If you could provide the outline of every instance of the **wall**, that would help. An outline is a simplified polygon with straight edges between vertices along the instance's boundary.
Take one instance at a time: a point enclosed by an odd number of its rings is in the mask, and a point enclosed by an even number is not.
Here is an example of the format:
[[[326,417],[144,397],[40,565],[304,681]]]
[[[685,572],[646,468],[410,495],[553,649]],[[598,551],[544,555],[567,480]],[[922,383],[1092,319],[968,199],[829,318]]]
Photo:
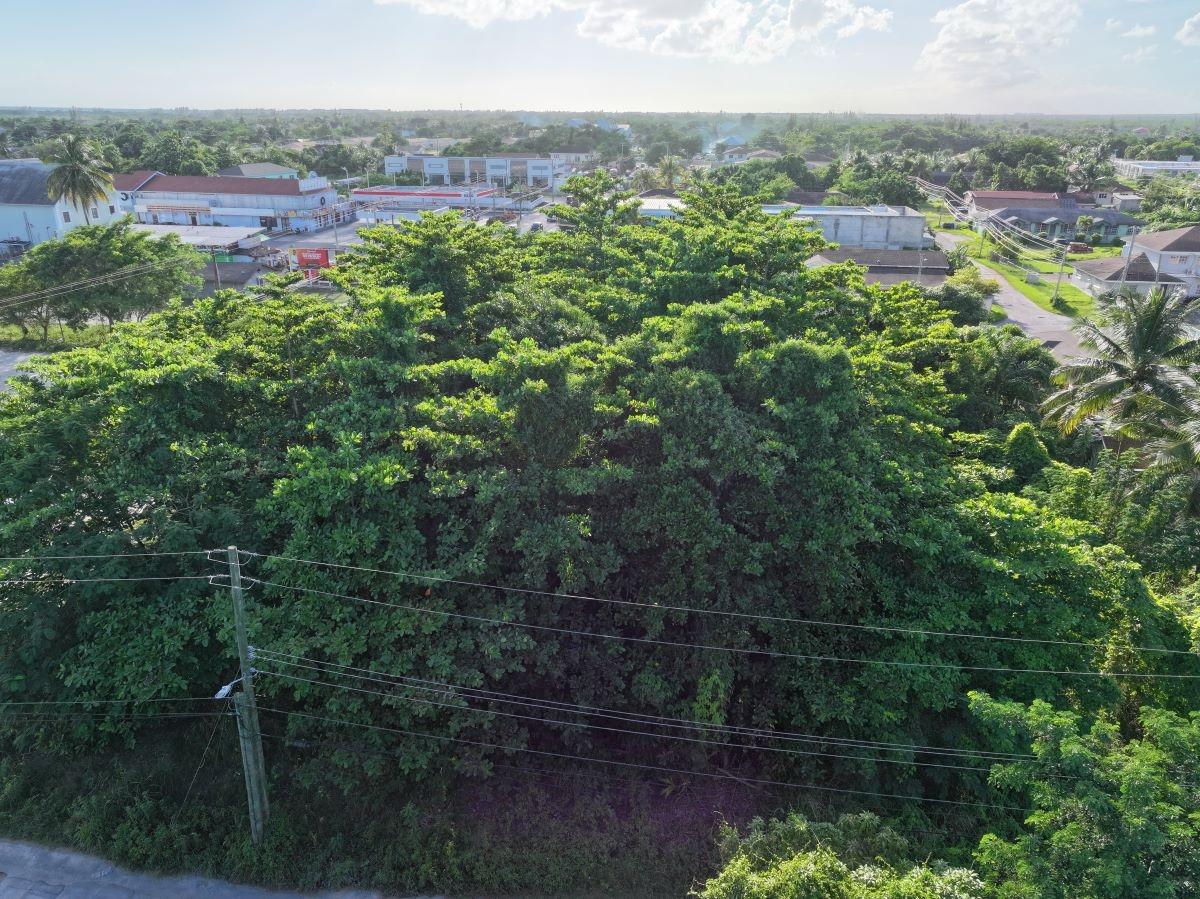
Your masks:
[[[860,246],[873,249],[893,249],[916,248],[924,246],[925,218],[919,215],[900,215],[832,213],[804,213],[803,218],[810,219],[819,226],[826,240],[846,246]]]
[[[60,237],[72,229],[85,224],[83,209],[61,201],[53,205],[16,205],[0,204],[0,239],[14,238],[24,241],[30,241],[34,244]],[[109,193],[107,200],[95,203],[96,215],[92,216],[90,207],[88,213],[90,220],[88,224],[107,224],[122,217],[124,213],[118,202],[117,193]],[[63,222],[63,211],[70,213],[70,222]]]

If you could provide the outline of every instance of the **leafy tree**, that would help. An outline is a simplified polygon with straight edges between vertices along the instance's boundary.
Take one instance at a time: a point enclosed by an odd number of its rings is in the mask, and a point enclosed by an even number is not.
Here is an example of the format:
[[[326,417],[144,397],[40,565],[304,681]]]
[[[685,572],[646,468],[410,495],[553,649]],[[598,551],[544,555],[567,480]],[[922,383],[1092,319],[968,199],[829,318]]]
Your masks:
[[[1185,415],[1199,386],[1187,369],[1200,350],[1200,340],[1193,336],[1186,322],[1187,300],[1173,292],[1156,289],[1144,296],[1132,290],[1115,296],[1106,311],[1106,323],[1099,325],[1086,321],[1076,326],[1081,335],[1081,343],[1096,354],[1067,361],[1055,375],[1062,388],[1046,401],[1047,416],[1069,431],[1089,417],[1102,414],[1115,433],[1134,433],[1147,416]]]
[[[58,164],[51,172],[47,182],[47,190],[52,200],[59,201],[64,200],[82,209],[85,223],[91,222],[88,209],[94,202],[106,200],[108,192],[112,189],[111,171],[103,159],[98,155],[94,146],[85,139],[77,135],[69,135],[62,140],[60,148],[55,158]]]
[[[783,820],[753,820],[745,837],[726,825],[722,833],[723,869],[693,894],[701,899],[901,899],[923,897],[943,899],[983,899],[984,883],[971,870],[949,867],[945,863],[917,864],[908,859],[908,842],[870,813],[843,816],[835,823],[811,823],[794,812]]]
[[[1026,421],[1015,426],[1005,441],[1005,456],[1006,462],[1021,483],[1027,482],[1049,465],[1051,460],[1049,454],[1039,438],[1033,425]]]
[[[1027,793],[1033,806],[1024,831],[1012,840],[990,834],[981,841],[975,858],[989,885],[988,895],[1003,899],[1136,899],[1193,896],[1200,873],[1200,798],[1193,776],[1200,758],[1200,713],[1184,717],[1161,708],[1143,707],[1129,732],[1106,720],[1086,726],[1076,712],[1057,710],[1041,700],[1025,706],[973,693],[972,709],[988,724],[1028,742],[1034,758],[996,766],[990,778],[998,786]]]

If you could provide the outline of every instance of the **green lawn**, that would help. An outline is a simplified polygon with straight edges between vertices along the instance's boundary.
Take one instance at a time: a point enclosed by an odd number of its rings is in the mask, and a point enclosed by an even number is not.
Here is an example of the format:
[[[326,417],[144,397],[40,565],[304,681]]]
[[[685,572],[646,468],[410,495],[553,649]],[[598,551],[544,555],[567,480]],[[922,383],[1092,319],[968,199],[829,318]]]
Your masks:
[[[991,240],[985,240],[981,252],[979,239],[975,239],[966,244],[969,256],[984,263],[998,272],[1011,285],[1029,299],[1045,310],[1078,318],[1090,317],[1095,310],[1095,298],[1071,284],[1067,280],[1071,270],[1069,264],[1064,272],[1056,304],[1053,299],[1059,265],[1048,261],[1034,260],[1027,258],[1022,261],[1026,267],[1046,276],[1040,283],[1030,283],[1026,278],[1026,271],[1016,266],[994,261],[990,257],[996,246]],[[1096,258],[1089,254],[1074,258]]]
[[[107,325],[88,325],[78,329],[61,327],[56,323],[51,326],[47,339],[43,340],[40,329],[31,328],[28,337],[22,337],[21,331],[16,325],[0,324],[0,349],[25,351],[48,352],[85,346],[95,346],[107,339],[110,331]]]

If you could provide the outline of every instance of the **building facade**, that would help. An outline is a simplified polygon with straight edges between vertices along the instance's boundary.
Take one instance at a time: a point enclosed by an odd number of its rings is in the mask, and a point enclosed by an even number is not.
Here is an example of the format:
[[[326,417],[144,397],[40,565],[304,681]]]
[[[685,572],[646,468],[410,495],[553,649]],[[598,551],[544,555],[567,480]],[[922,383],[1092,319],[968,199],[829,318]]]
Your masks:
[[[811,222],[818,227],[827,241],[845,246],[893,250],[922,248],[930,244],[925,235],[926,221],[924,215],[908,207],[881,205],[866,206],[800,206],[792,214],[793,218]]]
[[[477,157],[450,157],[419,154],[384,156],[384,173],[416,172],[422,176],[423,184],[444,186],[473,183],[485,183],[500,187],[514,186],[558,188],[574,170],[567,162],[548,157],[519,154],[499,154]]]
[[[36,160],[0,160],[0,257],[17,254],[42,241],[60,238],[73,228],[86,224],[108,224],[124,215],[117,190],[110,191],[104,199],[93,202],[86,210],[66,200],[55,200],[50,197],[48,186],[50,174],[56,166]]]
[[[1132,288],[1144,293],[1156,287],[1179,290],[1189,297],[1200,297],[1200,225],[1132,236],[1127,242],[1121,256],[1087,261],[1075,264],[1077,276],[1084,288],[1095,294],[1123,288]]]
[[[338,196],[327,179],[320,177],[303,179],[212,176],[171,176],[158,173],[134,172],[114,179],[121,201],[140,223],[264,228],[270,231],[286,230],[311,231],[353,218],[353,203],[339,203]]]
[[[1150,177],[1159,175],[1174,176],[1182,176],[1187,175],[1200,176],[1200,161],[1196,161],[1193,157],[1184,155],[1173,161],[1149,160],[1113,159],[1113,164],[1115,172],[1118,177],[1127,178]]]

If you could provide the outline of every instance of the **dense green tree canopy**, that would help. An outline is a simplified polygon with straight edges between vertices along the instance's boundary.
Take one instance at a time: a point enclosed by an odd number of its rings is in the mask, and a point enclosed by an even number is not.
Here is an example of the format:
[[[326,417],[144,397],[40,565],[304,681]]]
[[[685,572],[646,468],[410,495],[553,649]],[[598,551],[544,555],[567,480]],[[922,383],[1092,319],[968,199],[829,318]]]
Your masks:
[[[893,800],[941,827],[1019,826],[1024,784],[987,777],[986,764],[943,765],[929,747],[1014,751],[1014,740],[971,714],[964,699],[971,688],[1020,703],[1068,701],[1075,715],[1134,721],[1143,702],[1181,711],[1194,703],[1193,681],[1143,676],[1195,672],[1190,656],[1139,652],[1133,646],[1186,649],[1187,633],[1173,606],[1152,593],[1137,563],[1053,495],[1055,437],[1034,430],[1050,364],[1044,351],[1012,330],[955,324],[956,304],[915,286],[865,287],[851,268],[807,269],[803,263],[822,242],[806,224],[768,215],[730,186],[701,184],[678,219],[646,224],[631,198],[602,176],[571,182],[566,231],[525,236],[443,214],[372,230],[336,274],[345,300],[272,288],[259,298],[226,291],[118,328],[102,346],[41,359],[0,404],[0,556],[197,551],[234,544],[244,548],[262,693],[275,709],[469,741],[458,745],[298,717],[268,719],[275,734],[349,740],[387,754],[334,759],[345,780],[419,781],[451,765],[481,773],[505,755],[496,746],[789,781],[960,803],[933,807]],[[0,699],[129,698],[71,736],[77,740],[132,726],[121,714],[152,698],[207,694],[233,675],[225,597],[205,580],[62,584],[53,575],[195,575],[216,570],[200,555],[131,560],[0,563],[0,591]],[[746,870],[761,885],[817,866],[853,896],[915,896],[946,873],[898,866],[867,892],[851,863],[807,848],[779,874]],[[898,744],[888,751],[832,752],[824,742],[791,751],[748,734],[750,728]],[[700,726],[683,741],[633,715],[667,717]],[[360,690],[328,663],[386,674],[385,682]],[[540,702],[534,719],[472,689]]]

